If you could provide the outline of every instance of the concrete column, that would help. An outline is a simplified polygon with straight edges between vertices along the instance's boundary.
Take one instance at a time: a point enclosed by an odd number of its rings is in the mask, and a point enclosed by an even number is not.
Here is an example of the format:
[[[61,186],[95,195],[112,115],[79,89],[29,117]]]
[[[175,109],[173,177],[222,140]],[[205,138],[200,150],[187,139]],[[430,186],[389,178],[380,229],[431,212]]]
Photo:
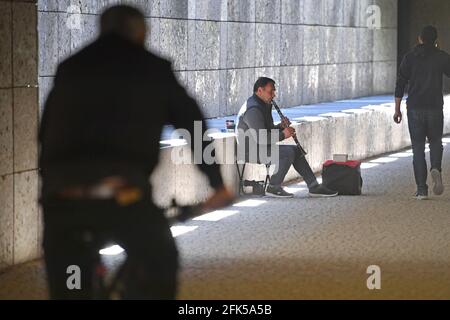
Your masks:
[[[37,145],[37,135],[39,111],[38,102],[38,61],[37,38],[37,8],[34,1],[1,1],[0,6],[0,155],[0,269],[37,258],[41,255],[40,245],[42,228],[37,199],[38,195]]]

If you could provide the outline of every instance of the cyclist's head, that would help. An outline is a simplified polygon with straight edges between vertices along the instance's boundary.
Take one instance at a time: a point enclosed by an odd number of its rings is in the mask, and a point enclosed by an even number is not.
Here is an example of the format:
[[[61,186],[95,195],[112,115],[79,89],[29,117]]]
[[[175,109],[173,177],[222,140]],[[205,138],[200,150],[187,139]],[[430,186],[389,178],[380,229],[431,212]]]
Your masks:
[[[438,33],[436,28],[430,25],[423,28],[419,37],[419,41],[425,45],[428,46],[435,46],[438,37]]]
[[[126,5],[117,5],[109,8],[104,11],[101,16],[100,21],[101,35],[113,33],[117,34],[131,41],[136,44],[144,45],[146,34],[146,27],[144,15],[137,9]]]

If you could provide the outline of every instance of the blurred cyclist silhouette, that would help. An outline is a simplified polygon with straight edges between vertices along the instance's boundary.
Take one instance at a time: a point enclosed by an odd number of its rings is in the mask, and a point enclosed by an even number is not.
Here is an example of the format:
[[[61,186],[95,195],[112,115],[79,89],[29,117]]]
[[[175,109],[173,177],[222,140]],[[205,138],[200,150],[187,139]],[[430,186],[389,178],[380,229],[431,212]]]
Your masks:
[[[109,8],[101,15],[101,32],[98,39],[59,65],[53,87],[46,102],[39,133],[40,151],[39,163],[42,180],[41,200],[44,214],[44,249],[50,296],[54,299],[92,299],[92,280],[94,261],[90,240],[99,236],[113,240],[124,248],[131,266],[123,293],[123,298],[138,299],[171,299],[176,298],[178,262],[177,250],[165,214],[153,204],[149,177],[157,164],[160,150],[159,139],[164,124],[169,123],[178,128],[185,128],[194,136],[194,121],[203,121],[203,132],[207,128],[197,104],[177,81],[169,62],[145,50],[146,26],[144,16],[137,9],[122,5]],[[215,192],[202,206],[203,210],[214,209],[228,204],[233,198],[224,186],[218,165],[198,164],[198,168],[207,175]],[[67,269],[72,264],[81,268],[81,290],[68,290],[67,285]],[[203,142],[204,149],[209,142]]]

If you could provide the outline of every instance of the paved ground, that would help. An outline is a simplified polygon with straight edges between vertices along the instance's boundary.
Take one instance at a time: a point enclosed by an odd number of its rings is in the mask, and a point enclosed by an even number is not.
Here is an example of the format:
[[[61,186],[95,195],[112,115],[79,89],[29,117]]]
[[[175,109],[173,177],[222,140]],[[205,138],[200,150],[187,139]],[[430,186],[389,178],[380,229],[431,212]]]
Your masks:
[[[443,196],[426,201],[413,200],[414,186],[410,152],[403,152],[371,160],[364,164],[363,175],[364,181],[363,196],[326,199],[308,199],[302,183],[291,184],[289,188],[296,193],[296,197],[289,200],[254,198],[226,209],[228,216],[217,221],[190,221],[185,226],[198,228],[177,237],[183,268],[180,278],[180,299],[367,299],[392,298],[405,299],[450,299],[450,183]],[[0,274],[0,299],[17,299],[22,298],[39,299],[46,298],[44,277],[40,261],[20,266]],[[369,276],[366,272],[368,265],[378,265],[381,269],[381,290],[367,290],[366,281]],[[449,182],[450,162],[450,149],[446,148],[444,160],[444,179]]]

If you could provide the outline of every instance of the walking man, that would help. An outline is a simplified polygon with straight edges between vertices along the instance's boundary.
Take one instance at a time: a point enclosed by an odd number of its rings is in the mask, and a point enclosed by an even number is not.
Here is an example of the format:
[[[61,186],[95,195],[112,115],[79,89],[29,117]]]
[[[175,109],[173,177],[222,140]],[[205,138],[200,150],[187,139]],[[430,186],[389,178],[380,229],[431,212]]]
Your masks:
[[[413,152],[413,163],[415,179],[417,186],[416,199],[424,200],[428,198],[427,171],[427,165],[425,157],[425,144],[428,139],[430,149],[431,175],[433,183],[433,194],[442,196],[444,189],[441,172],[442,168],[443,147],[442,143],[443,129],[443,74],[450,78],[450,55],[439,49],[437,45],[438,34],[436,29],[432,26],[425,26],[418,39],[419,43],[413,50],[406,54],[400,66],[395,92],[395,109],[394,120],[398,125],[402,120],[402,114],[400,108],[406,86],[409,85],[408,90],[407,107],[408,123]]]

